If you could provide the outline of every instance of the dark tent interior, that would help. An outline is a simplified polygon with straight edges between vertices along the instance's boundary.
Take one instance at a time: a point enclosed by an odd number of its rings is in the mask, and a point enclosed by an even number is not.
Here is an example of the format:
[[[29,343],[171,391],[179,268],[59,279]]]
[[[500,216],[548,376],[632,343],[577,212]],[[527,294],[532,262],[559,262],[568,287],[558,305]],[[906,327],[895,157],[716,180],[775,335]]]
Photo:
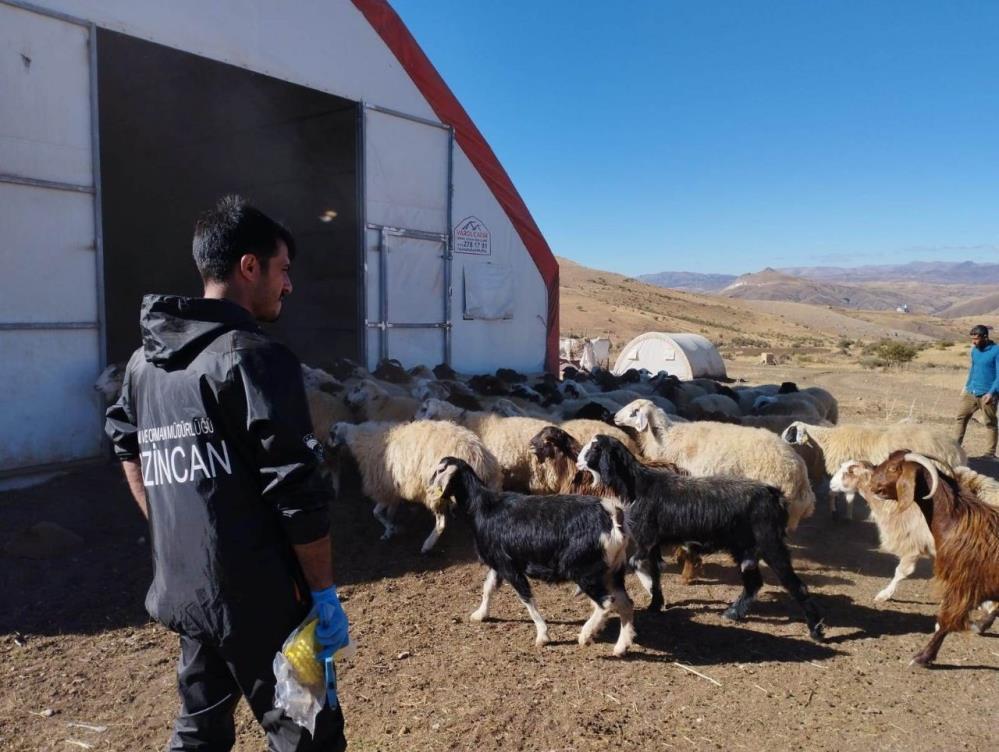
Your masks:
[[[285,304],[280,322],[264,327],[311,365],[323,366],[339,356],[359,358],[363,333],[358,198],[358,103],[118,33],[100,30],[98,37],[98,92],[105,298],[109,362],[124,361],[139,344],[138,312],[143,293],[201,294],[202,287],[190,250],[196,217],[227,193],[238,193],[292,231],[299,251],[292,268],[293,293]]]

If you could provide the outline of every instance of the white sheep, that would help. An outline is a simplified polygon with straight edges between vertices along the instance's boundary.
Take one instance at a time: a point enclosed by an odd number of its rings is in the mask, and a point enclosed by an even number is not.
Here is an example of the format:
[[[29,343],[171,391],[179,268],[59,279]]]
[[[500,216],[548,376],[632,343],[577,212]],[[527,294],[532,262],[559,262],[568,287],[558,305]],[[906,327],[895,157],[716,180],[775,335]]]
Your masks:
[[[323,440],[328,436],[330,431],[335,424],[343,422],[354,422],[352,410],[347,406],[342,398],[320,391],[314,388],[306,388],[306,395],[309,412],[314,432]]]
[[[951,435],[938,429],[908,423],[883,425],[850,424],[826,427],[795,420],[782,434],[781,439],[792,445],[810,445],[816,449],[824,466],[827,479],[836,473],[843,463],[852,460],[860,460],[876,464],[882,462],[895,450],[903,447],[943,462],[952,467],[966,465],[967,457],[964,451]],[[853,496],[847,496],[847,519],[853,519]]]
[[[489,412],[465,411],[449,403],[431,398],[424,401],[415,415],[418,420],[433,420],[450,421],[471,431],[479,437],[498,463],[502,474],[504,489],[530,492],[533,467],[530,440],[550,423],[539,419],[527,417],[505,417]]]
[[[345,398],[346,402],[354,411],[360,421],[393,421],[400,422],[412,419],[420,404],[416,399],[408,396],[391,394],[382,384],[372,379],[363,379],[348,390]]]
[[[343,384],[337,379],[325,370],[318,368],[314,368],[302,363],[301,368],[303,377],[303,381],[306,389],[321,389],[325,386],[326,390],[331,393],[343,390]]]
[[[431,381],[437,380],[437,377],[429,367],[421,364],[414,367],[409,370],[409,374],[415,379],[423,379]]]
[[[545,410],[532,403],[520,403],[504,397],[487,397],[481,399],[483,411],[506,417],[530,417],[548,420],[549,416]]]
[[[882,499],[870,490],[869,483],[874,467],[873,463],[865,461],[847,460],[834,473],[830,482],[830,489],[838,493],[844,493],[849,498],[858,491],[868,503],[878,531],[881,551],[897,556],[899,560],[892,579],[875,597],[874,601],[883,602],[892,598],[900,582],[912,574],[920,556],[936,557],[935,542],[924,515],[918,506],[913,504],[900,509],[896,500]],[[952,474],[959,485],[968,489],[980,500],[992,506],[999,507],[999,482],[966,467],[960,466],[951,468],[938,463],[944,472]],[[981,605],[987,613],[995,612],[996,606],[989,601]]]
[[[415,399],[421,402],[426,399],[433,398],[444,400],[450,396],[450,391],[446,385],[436,379],[429,379],[421,377],[414,379],[409,388],[409,394]]]
[[[435,526],[420,548],[424,554],[431,550],[445,529],[448,503],[427,486],[427,482],[442,457],[453,456],[467,461],[486,485],[498,490],[501,484],[501,477],[496,459],[473,432],[452,424],[433,421],[415,421],[406,423],[369,422],[358,425],[343,423],[336,424],[327,443],[329,464],[338,472],[341,452],[347,451],[356,463],[361,477],[363,493],[375,502],[373,514],[384,527],[383,541],[389,539],[398,529],[392,520],[396,507],[404,501],[422,504],[435,515]]]
[[[920,555],[935,556],[935,550],[933,537],[918,506],[911,505],[899,511],[896,502],[883,500],[873,495],[861,492],[870,507],[872,517],[877,527],[882,551],[900,558],[892,579],[875,597],[875,601],[881,602],[892,598],[899,582],[912,574]],[[862,479],[870,475],[873,465],[865,462],[850,460],[843,463],[830,479],[830,491],[846,494],[850,504]]]
[[[645,457],[670,461],[696,476],[732,474],[770,484],[782,490],[788,511],[788,530],[794,530],[802,519],[809,517],[814,511],[815,499],[804,462],[793,449],[769,431],[732,424],[707,421],[680,424],[671,420],[648,400],[637,400],[615,414],[615,422],[636,432]]]

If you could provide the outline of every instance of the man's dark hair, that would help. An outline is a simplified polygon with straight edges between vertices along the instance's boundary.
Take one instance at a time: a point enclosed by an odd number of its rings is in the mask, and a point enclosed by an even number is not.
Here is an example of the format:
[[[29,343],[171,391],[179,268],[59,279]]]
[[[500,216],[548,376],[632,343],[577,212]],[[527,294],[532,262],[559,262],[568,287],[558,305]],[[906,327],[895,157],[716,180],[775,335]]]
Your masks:
[[[278,241],[283,241],[288,249],[289,258],[294,258],[296,249],[292,236],[286,228],[246,202],[242,197],[233,194],[224,196],[213,209],[202,214],[195,224],[193,243],[193,257],[203,280],[224,281],[234,269],[242,255],[249,253],[257,257],[266,271],[269,258],[276,256]]]
[[[988,337],[988,328],[983,325],[975,325],[970,331],[970,336],[975,336]]]

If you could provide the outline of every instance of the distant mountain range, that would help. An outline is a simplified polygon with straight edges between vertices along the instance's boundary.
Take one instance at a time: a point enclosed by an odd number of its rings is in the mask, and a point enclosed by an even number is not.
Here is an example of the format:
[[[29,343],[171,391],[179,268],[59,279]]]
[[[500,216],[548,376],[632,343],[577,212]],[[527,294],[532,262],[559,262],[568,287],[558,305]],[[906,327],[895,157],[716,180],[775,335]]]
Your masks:
[[[814,305],[867,310],[893,310],[910,305],[913,297],[910,290],[903,291],[871,285],[845,285],[830,281],[817,281],[768,268],[759,272],[738,277],[735,281],[715,293],[730,298],[757,300],[786,301]]]
[[[906,309],[914,313],[928,313],[949,318],[999,314],[999,293],[992,286],[999,285],[999,264],[964,262],[915,262],[899,265],[872,265],[856,267],[795,267],[776,269],[768,267],[760,272],[742,275],[702,274],[691,272],[665,272],[640,276],[639,280],[653,285],[692,292],[713,294],[729,298],[794,302],[831,307],[878,311],[883,310]]]
[[[660,287],[697,292],[715,292],[724,288],[736,280],[738,275],[714,274],[704,274],[692,272],[661,272],[661,273],[641,275],[636,278],[640,281]]]
[[[835,267],[827,266],[782,268],[778,270],[794,276],[809,278],[820,281],[867,282],[915,281],[936,284],[957,284],[972,285],[999,284],[999,263],[993,264],[965,261],[961,262],[914,262],[898,265],[869,265],[854,267]]]
[[[563,336],[608,336],[616,348],[643,332],[651,331],[700,333],[713,341],[731,342],[740,347],[756,347],[762,349],[800,348],[803,342],[820,342],[831,347],[844,338],[872,341],[887,337],[928,342],[963,338],[969,323],[916,315],[908,315],[889,310],[854,310],[843,306],[811,305],[781,300],[748,300],[720,295],[663,289],[608,271],[588,268],[560,256],[560,323]],[[798,279],[770,270],[744,277],[736,290],[762,285],[796,283],[822,286],[827,284]]]
[[[854,267],[817,266],[809,267],[789,267],[773,270],[787,275],[825,282],[857,283],[862,282],[889,283],[899,281],[913,281],[934,284],[950,284],[973,285],[999,284],[999,264],[965,262],[914,262],[898,265],[870,265]],[[715,274],[702,274],[694,272],[662,272],[637,276],[640,281],[662,287],[701,292],[717,292],[737,281],[737,275]]]

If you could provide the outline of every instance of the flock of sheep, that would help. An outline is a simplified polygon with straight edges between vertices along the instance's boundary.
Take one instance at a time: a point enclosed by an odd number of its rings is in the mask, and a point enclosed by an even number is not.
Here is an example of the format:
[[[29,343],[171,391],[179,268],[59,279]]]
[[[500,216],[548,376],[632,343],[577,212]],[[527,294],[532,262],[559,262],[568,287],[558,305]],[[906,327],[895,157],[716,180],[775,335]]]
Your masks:
[[[508,581],[535,622],[537,644],[548,642],[547,627],[532,598],[530,579],[572,583],[595,604],[579,635],[580,644],[588,644],[614,611],[622,620],[614,655],[624,655],[634,639],[633,606],[623,584],[627,572],[634,572],[651,597],[650,609],[663,607],[659,567],[663,546],[676,545],[685,581],[692,578],[703,552],[727,551],[738,566],[744,590],[723,615],[742,620],[762,584],[758,562],[763,559],[802,609],[813,640],[824,639],[820,608],[794,571],[784,538],[815,510],[816,493],[846,493],[848,511],[857,492],[868,502],[885,551],[900,557],[894,578],[876,599],[889,600],[921,555],[936,556],[936,575],[944,587],[938,627],[928,647],[913,659],[922,666],[932,661],[946,633],[967,627],[971,613],[980,606],[986,614],[973,628],[984,632],[999,613],[999,534],[999,483],[966,468],[966,455],[947,433],[920,425],[839,425],[836,398],[820,388],[799,389],[793,384],[733,387],[708,379],[679,380],[664,373],[565,370],[561,381],[550,375],[533,378],[502,368],[495,375],[461,376],[448,367],[403,369],[397,361],[384,361],[372,372],[342,359],[329,372],[302,365],[308,401],[317,435],[328,435],[325,470],[338,494],[354,483],[372,503],[386,540],[396,532],[395,513],[401,502],[422,504],[436,520],[421,549],[430,552],[444,531],[449,512],[456,506],[467,512],[480,559],[489,569],[473,622],[487,618],[493,592]]]

